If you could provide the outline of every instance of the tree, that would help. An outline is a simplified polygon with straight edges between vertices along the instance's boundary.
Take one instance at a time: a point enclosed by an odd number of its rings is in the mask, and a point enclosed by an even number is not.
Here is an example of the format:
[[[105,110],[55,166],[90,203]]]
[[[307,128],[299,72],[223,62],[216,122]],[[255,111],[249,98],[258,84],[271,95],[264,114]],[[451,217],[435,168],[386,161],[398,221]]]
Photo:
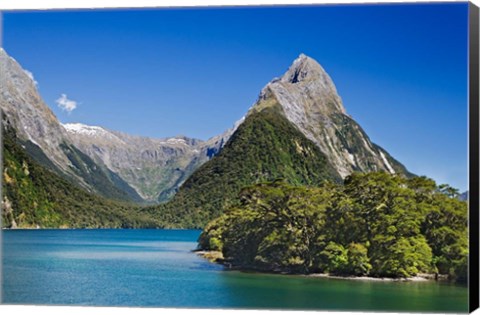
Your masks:
[[[224,231],[225,225],[226,216],[223,215],[218,218],[208,223],[200,235],[198,241],[199,244],[198,247],[207,250],[218,251],[222,251],[223,247],[223,239],[222,235]]]
[[[317,188],[288,185],[282,180],[246,187],[240,193],[238,205],[227,210],[224,216],[208,225],[202,234],[200,245],[205,248],[222,248],[225,259],[234,265],[243,268],[277,272],[300,273],[325,272],[338,275],[367,275],[379,277],[410,277],[422,272],[441,272],[458,281],[466,281],[468,254],[466,203],[442,192],[433,180],[423,177],[409,179],[381,172],[365,173],[354,173],[346,178],[343,186],[332,184],[324,184]]]
[[[444,193],[440,191],[435,194],[432,200],[431,207],[426,215],[422,225],[422,233],[426,238],[432,249],[434,265],[438,272],[445,274],[449,274],[452,278],[457,278],[461,281],[467,277],[466,268],[468,253],[468,230],[467,203],[459,200],[453,195]]]
[[[332,186],[327,189],[316,189],[291,186],[281,181],[277,181],[270,183],[256,185],[243,189],[239,197],[241,206],[232,208],[226,211],[223,232],[220,232],[223,243],[223,256],[233,264],[255,269],[299,273],[310,273],[315,267],[313,254],[317,249],[319,236],[324,225],[324,212],[331,193]],[[217,223],[213,223],[208,225],[203,234],[201,246],[207,249],[206,240],[217,235],[221,229],[215,227]]]
[[[347,274],[348,268],[348,258],[347,251],[342,245],[332,242],[331,242],[319,253],[320,263],[320,267],[323,271],[331,274],[342,275]]]
[[[427,272],[431,270],[431,263],[432,257],[431,250],[423,236],[409,237],[404,237],[394,240],[389,239],[379,234],[375,239],[375,244],[382,249],[373,252],[371,257],[372,267],[371,273],[376,276],[397,277],[408,277],[413,276],[422,271]]]
[[[372,267],[369,261],[368,254],[368,249],[364,245],[356,243],[351,243],[348,248],[348,257],[347,270],[348,274],[357,276],[361,276],[368,275]]]
[[[345,179],[345,191],[349,197],[353,199],[353,215],[356,223],[351,227],[359,237],[357,241],[369,243],[368,252],[372,266],[371,272],[378,276],[406,277],[414,275],[420,271],[428,271],[430,267],[431,251],[425,240],[419,233],[424,216],[424,211],[417,202],[415,192],[408,187],[406,178],[381,172],[362,174],[355,173]]]

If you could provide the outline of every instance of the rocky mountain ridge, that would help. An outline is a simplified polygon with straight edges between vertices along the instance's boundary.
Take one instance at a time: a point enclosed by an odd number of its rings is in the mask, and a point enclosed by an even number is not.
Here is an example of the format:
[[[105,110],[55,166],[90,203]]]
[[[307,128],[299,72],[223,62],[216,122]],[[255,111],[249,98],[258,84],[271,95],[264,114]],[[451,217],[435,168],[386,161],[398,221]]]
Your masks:
[[[287,119],[299,129],[305,136],[316,144],[329,158],[330,162],[343,178],[355,171],[365,172],[382,170],[393,174],[397,172],[403,173],[407,171],[383,149],[371,142],[369,138],[360,126],[347,114],[342,101],[331,78],[319,63],[304,54],[300,54],[282,77],[274,79],[263,88],[256,103],[250,109],[248,114],[260,111],[275,104],[280,104]]]
[[[181,187],[170,203],[153,210],[161,217],[161,221],[170,223],[172,227],[204,227],[210,220],[219,216],[224,210],[239,206],[238,196],[243,189],[259,183],[281,181],[297,186],[319,186],[329,182],[342,182],[345,177],[355,171],[363,172],[380,171],[410,175],[403,165],[394,159],[384,150],[371,142],[368,136],[354,120],[347,115],[340,98],[330,77],[316,61],[302,54],[293,63],[282,77],[274,79],[263,88],[255,104],[251,107],[243,121],[219,153],[196,170]]]
[[[90,126],[78,123],[63,125],[76,147],[91,158],[98,164],[114,172],[133,187],[144,200],[152,203],[165,201],[171,198],[178,188],[189,175],[202,164],[208,160],[219,151],[233,131],[235,127],[218,136],[205,141],[182,136],[158,139],[139,136],[134,136],[96,126]]]
[[[39,163],[90,192],[94,192],[109,198],[140,202],[153,202],[164,201],[170,198],[189,174],[200,165],[217,153],[233,132],[235,127],[218,136],[205,141],[182,137],[160,139],[132,136],[119,132],[111,131],[101,127],[81,124],[61,124],[53,112],[41,97],[31,73],[21,67],[16,60],[8,55],[4,49],[0,47],[0,107],[3,113],[2,124],[13,128],[22,147]]]
[[[60,147],[61,144],[68,141],[68,137],[52,111],[44,102],[38,93],[36,85],[31,75],[18,64],[15,59],[7,55],[4,49],[0,47],[0,67],[2,75],[0,77],[0,105],[3,113],[7,118],[9,122],[16,131],[19,138],[32,143],[40,147],[53,163],[63,171],[73,176],[73,172],[70,169],[71,163]]]
[[[6,118],[5,122],[12,125],[27,151],[39,161],[69,178],[88,190],[105,196],[152,203],[167,201],[174,195],[189,176],[202,165],[217,155],[248,117],[269,109],[284,117],[303,135],[317,146],[325,157],[333,172],[343,178],[355,171],[365,172],[382,170],[392,173],[408,173],[405,168],[381,148],[373,143],[362,129],[347,113],[330,76],[315,60],[302,53],[280,78],[275,78],[262,89],[256,102],[242,119],[236,122],[231,129],[206,141],[181,136],[177,137],[156,139],[131,135],[97,126],[90,126],[79,123],[61,124],[41,98],[31,74],[25,70],[2,49],[0,53],[0,65],[5,75],[1,76],[0,104]],[[270,112],[269,117],[275,116]]]

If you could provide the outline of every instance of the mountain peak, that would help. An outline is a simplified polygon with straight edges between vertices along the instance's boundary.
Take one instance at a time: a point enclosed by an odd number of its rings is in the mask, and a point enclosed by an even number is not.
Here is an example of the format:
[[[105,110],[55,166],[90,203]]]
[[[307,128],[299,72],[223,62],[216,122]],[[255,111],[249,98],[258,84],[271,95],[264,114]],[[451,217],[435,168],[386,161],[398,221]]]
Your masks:
[[[283,76],[281,80],[284,82],[292,83],[294,84],[303,81],[312,80],[320,78],[326,74],[325,70],[324,70],[319,63],[312,58],[302,53],[301,53],[298,58],[294,60],[294,61],[288,70]]]
[[[310,140],[314,142],[329,159],[331,163],[340,176],[344,177],[355,171],[372,171],[383,170],[393,173],[404,170],[403,166],[391,158],[386,151],[372,143],[366,134],[361,128],[346,112],[341,99],[331,78],[321,65],[314,59],[302,53],[293,62],[281,78],[274,79],[267,84],[261,92],[257,101],[248,113],[250,115],[275,106],[280,109],[279,113],[285,117]]]
[[[293,99],[302,98],[309,98],[311,102],[306,107],[325,114],[334,113],[339,113],[346,114],[341,99],[338,95],[335,85],[330,77],[323,67],[314,59],[302,53],[293,61],[293,62],[280,79],[274,79],[267,85],[266,89],[272,91],[280,103],[284,108],[289,106],[285,103],[292,103]],[[287,100],[284,96],[290,95]]]
[[[333,114],[346,114],[346,112],[332,79],[318,62],[312,58],[302,53],[293,62],[285,73],[279,78],[275,78],[266,85],[260,94],[258,99],[252,108],[252,112],[259,111],[276,104],[281,106],[287,118],[296,124],[302,121],[301,125],[308,125],[307,120],[313,119],[316,120],[320,119],[324,120]]]

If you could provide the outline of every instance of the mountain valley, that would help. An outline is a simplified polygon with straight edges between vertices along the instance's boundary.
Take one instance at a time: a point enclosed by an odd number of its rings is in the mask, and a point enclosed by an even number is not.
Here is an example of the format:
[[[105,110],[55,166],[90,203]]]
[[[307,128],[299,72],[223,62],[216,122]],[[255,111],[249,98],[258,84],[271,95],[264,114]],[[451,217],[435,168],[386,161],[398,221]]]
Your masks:
[[[16,141],[36,163],[89,193],[119,201],[147,205],[146,212],[158,219],[162,226],[175,227],[201,227],[221,213],[223,208],[232,204],[243,187],[269,181],[280,179],[294,185],[316,186],[326,181],[339,182],[353,172],[384,171],[391,174],[411,175],[406,168],[383,149],[372,142],[360,126],[348,115],[329,75],[314,59],[301,54],[280,78],[275,78],[262,89],[255,104],[248,110],[245,117],[236,122],[231,129],[206,141],[183,136],[156,139],[131,135],[97,126],[90,126],[79,123],[61,124],[39,95],[35,83],[24,69],[2,49],[0,53],[0,64],[5,71],[0,92],[0,105],[4,115],[1,123],[15,131]]]

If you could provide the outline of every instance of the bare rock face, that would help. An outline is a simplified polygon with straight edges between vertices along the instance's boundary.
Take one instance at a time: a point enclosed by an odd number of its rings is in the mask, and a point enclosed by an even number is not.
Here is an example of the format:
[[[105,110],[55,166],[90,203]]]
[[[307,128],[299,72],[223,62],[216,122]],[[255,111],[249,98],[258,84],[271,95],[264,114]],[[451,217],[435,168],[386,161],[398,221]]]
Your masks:
[[[81,124],[61,124],[48,106],[39,95],[36,84],[29,72],[25,70],[0,47],[0,107],[6,118],[2,123],[9,124],[14,128],[19,139],[25,142],[30,142],[41,150],[41,155],[45,157],[62,173],[90,191],[102,191],[102,187],[95,187],[96,183],[105,183],[113,185],[117,195],[124,189],[130,190],[126,193],[132,195],[132,187],[140,197],[149,202],[165,201],[169,199],[183,182],[193,171],[220,151],[236,127],[206,141],[197,140],[181,136],[173,138],[155,139],[129,135],[100,127]],[[95,172],[95,180],[85,179]],[[74,153],[77,149],[87,157]],[[78,172],[79,162],[84,172]],[[98,180],[98,176],[102,176],[102,181]],[[101,166],[99,171],[95,164]],[[94,163],[88,162],[89,157]]]
[[[44,154],[59,170],[88,190],[100,192],[103,187],[94,187],[100,183],[116,186],[105,190],[107,195],[114,191],[116,195],[125,193],[152,203],[170,199],[189,176],[201,165],[216,156],[245,119],[239,119],[232,128],[219,135],[203,141],[182,136],[170,138],[155,139],[130,135],[96,126],[89,126],[77,123],[62,125],[41,98],[31,75],[0,47],[0,106],[7,120],[2,122],[11,124],[20,139],[38,146]],[[384,170],[391,173],[408,171],[384,150],[373,143],[357,123],[347,114],[333,82],[324,69],[313,59],[301,54],[282,77],[274,79],[263,88],[257,101],[246,115],[280,104],[283,115],[324,153],[335,170],[343,177],[355,171],[369,171]]]
[[[18,64],[12,57],[8,56],[4,49],[0,47],[0,108],[5,115],[8,121],[16,131],[18,137],[25,141],[29,141],[41,148],[45,154],[53,163],[56,167],[72,176],[76,176],[70,169],[71,163],[64,151],[61,148],[61,144],[69,141],[68,136],[64,129],[59,123],[56,117],[47,105],[44,103],[37,90],[36,84],[31,75]],[[82,182],[82,178],[77,178]]]
[[[155,139],[128,135],[123,133],[107,130],[101,127],[78,124],[61,124],[48,106],[39,95],[36,84],[29,72],[25,70],[0,47],[0,107],[5,116],[4,124],[9,124],[14,128],[19,139],[31,143],[38,148],[36,153],[41,152],[42,157],[53,163],[54,167],[81,186],[90,191],[102,191],[103,187],[95,187],[97,182],[112,184],[117,195],[124,189],[134,189],[138,195],[146,201],[153,202],[168,200],[188,176],[199,166],[219,152],[235,129],[232,129],[207,141],[202,141],[181,136],[173,138]],[[80,156],[74,149],[79,149],[87,158]],[[92,159],[101,169],[89,162],[88,158]],[[85,178],[95,173],[95,180]],[[84,172],[79,171],[79,162]],[[97,176],[102,176],[102,181],[98,180]],[[120,177],[120,183],[116,176]]]
[[[331,163],[343,178],[355,171],[375,171],[382,170],[392,173],[405,171],[401,165],[390,157],[386,151],[371,142],[369,138],[361,128],[346,112],[341,99],[331,78],[317,62],[308,56],[301,54],[282,77],[274,79],[263,88],[255,105],[250,109],[249,113],[260,111],[264,108],[279,103],[283,110],[284,114],[306,137],[314,142],[328,157]]]
[[[207,142],[182,136],[170,138],[155,139],[146,137],[134,136],[119,132],[107,130],[101,127],[84,125],[78,123],[64,125],[76,147],[89,156],[97,163],[116,173],[126,182],[145,200],[149,202],[164,201],[169,199],[188,176],[198,167],[219,151],[225,140],[221,137],[213,138]]]
[[[0,108],[2,112],[2,124],[4,128],[10,127],[14,130],[19,143],[32,158],[42,165],[82,187],[89,192],[94,192],[105,197],[128,201],[132,200],[139,201],[140,198],[127,183],[121,181],[114,173],[101,169],[87,156],[81,153],[73,144],[69,135],[52,111],[39,95],[36,84],[31,73],[24,69],[0,47]]]
[[[145,201],[156,202],[164,192],[174,190],[177,183],[185,174],[185,170],[194,159],[199,159],[199,151],[197,147],[201,141],[184,137],[159,139],[154,139],[129,135],[95,126],[89,126],[77,123],[64,125],[76,147],[89,156],[97,163],[116,173],[124,180],[132,186]]]

